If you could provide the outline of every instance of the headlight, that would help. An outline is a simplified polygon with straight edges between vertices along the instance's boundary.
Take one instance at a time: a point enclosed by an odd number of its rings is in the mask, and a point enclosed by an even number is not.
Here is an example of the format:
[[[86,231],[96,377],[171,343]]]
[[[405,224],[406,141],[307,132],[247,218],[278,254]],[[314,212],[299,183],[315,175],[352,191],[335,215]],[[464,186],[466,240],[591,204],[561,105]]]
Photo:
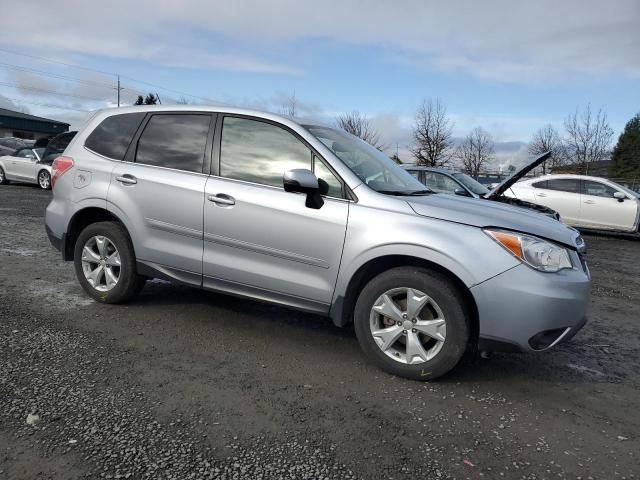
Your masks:
[[[534,269],[545,272],[556,272],[568,268],[572,268],[570,257],[567,249],[555,244],[530,235],[522,234],[502,230],[486,229],[483,231],[513,255]]]

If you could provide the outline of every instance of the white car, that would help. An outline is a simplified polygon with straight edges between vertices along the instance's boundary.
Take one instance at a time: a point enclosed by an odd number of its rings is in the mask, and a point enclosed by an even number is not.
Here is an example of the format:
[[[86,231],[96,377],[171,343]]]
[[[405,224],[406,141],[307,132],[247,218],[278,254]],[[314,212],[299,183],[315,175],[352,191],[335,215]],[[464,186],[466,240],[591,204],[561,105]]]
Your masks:
[[[5,184],[11,181],[30,183],[36,183],[43,189],[51,189],[51,167],[50,163],[42,163],[42,157],[46,148],[31,148],[30,147],[17,149],[13,154],[0,157],[0,184]]]
[[[640,209],[640,196],[635,192],[604,178],[568,174],[564,175],[548,175],[522,181],[513,185],[504,195],[546,206],[555,210],[559,213],[564,223],[577,227],[628,232],[637,232],[639,227]]]

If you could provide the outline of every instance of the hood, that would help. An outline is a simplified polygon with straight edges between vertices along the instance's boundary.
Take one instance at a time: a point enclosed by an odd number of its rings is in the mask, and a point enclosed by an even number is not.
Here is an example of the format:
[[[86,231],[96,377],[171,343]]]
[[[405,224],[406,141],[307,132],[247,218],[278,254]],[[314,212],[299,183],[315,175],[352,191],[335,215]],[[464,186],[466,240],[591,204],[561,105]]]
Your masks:
[[[541,164],[551,156],[551,152],[547,151],[538,157],[530,163],[516,172],[506,179],[487,194],[484,197],[488,199],[494,199],[501,196],[513,185],[520,179],[536,167]]]
[[[535,235],[567,246],[575,249],[579,233],[574,229],[556,220],[536,212],[496,202],[483,202],[476,199],[452,195],[436,194],[407,198],[407,202],[418,215],[479,227],[495,227]]]

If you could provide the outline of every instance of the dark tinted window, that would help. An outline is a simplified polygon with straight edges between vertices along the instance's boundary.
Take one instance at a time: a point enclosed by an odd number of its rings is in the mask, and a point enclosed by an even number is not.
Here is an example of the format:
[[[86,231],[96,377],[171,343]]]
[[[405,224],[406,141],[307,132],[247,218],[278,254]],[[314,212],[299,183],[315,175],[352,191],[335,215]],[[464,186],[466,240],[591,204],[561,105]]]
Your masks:
[[[583,194],[595,196],[606,197],[612,197],[617,190],[605,184],[595,181],[583,180]]]
[[[299,140],[293,135],[284,129],[268,123],[241,118],[226,117],[223,123],[221,153],[221,176],[268,185],[282,187],[284,172],[291,169],[311,169],[311,151]]]
[[[151,165],[196,172],[202,172],[206,143],[211,117],[207,115],[193,114],[164,114],[152,116],[139,139],[135,162]]]
[[[541,188],[546,189],[547,187],[547,181],[542,181],[534,183],[531,185],[535,188]]]
[[[89,135],[85,143],[86,147],[98,153],[107,157],[119,160],[123,159],[128,146],[137,128],[145,115],[144,113],[131,113],[114,115],[107,118]]]
[[[573,193],[580,193],[580,188],[579,181],[575,179],[552,179],[547,181],[546,189],[552,190],[568,192]]]

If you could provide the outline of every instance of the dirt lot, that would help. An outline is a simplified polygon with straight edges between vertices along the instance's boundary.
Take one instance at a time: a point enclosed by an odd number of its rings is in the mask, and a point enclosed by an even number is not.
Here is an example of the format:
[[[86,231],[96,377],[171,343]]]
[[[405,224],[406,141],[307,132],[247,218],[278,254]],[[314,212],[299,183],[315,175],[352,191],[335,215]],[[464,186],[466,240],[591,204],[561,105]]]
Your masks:
[[[337,330],[327,319],[156,281],[147,285],[139,299],[125,306],[100,305],[85,297],[74,278],[72,264],[62,262],[44,234],[43,215],[50,194],[28,186],[0,186],[0,479],[55,478],[225,478],[230,479],[315,478],[640,478],[640,282],[640,241],[602,236],[586,236],[594,284],[589,323],[570,343],[547,353],[497,355],[462,367],[441,381],[423,384],[394,378],[365,363],[352,330]]]

